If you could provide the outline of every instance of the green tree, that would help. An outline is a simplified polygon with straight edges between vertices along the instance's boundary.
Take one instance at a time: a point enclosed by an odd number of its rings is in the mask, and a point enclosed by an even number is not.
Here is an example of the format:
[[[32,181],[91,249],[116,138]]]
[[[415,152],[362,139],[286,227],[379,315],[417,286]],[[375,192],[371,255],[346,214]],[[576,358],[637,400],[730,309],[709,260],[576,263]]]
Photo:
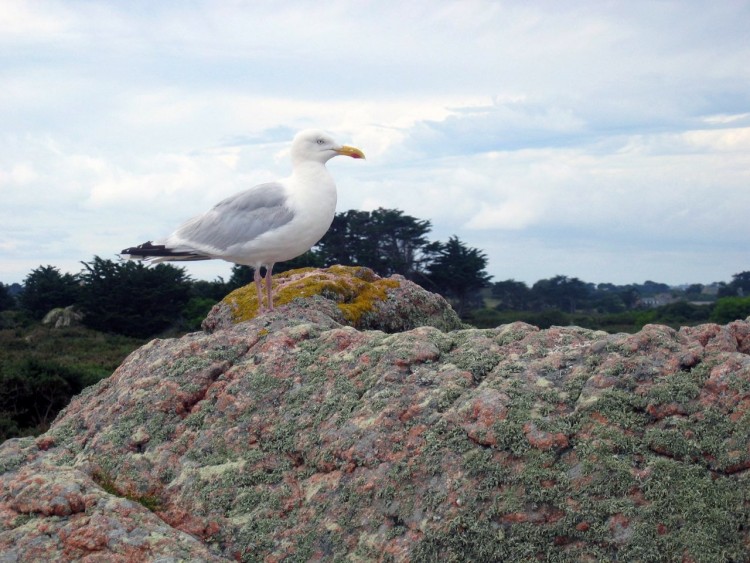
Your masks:
[[[642,296],[652,296],[663,293],[670,293],[671,289],[667,284],[647,280],[642,284],[634,284],[633,286],[638,293]]]
[[[584,282],[576,278],[570,278],[566,276],[559,275],[549,279],[538,280],[532,287],[531,291],[537,304],[537,309],[556,308],[562,311],[574,314],[580,303],[585,301],[589,296],[590,292],[589,286]]]
[[[721,286],[718,293],[718,297],[729,297],[733,296],[746,297],[750,297],[750,271],[744,271],[732,276],[732,282]]]
[[[232,266],[230,279],[227,283],[227,287],[229,291],[233,291],[233,290],[253,282],[254,269],[248,266],[236,264]],[[260,273],[265,273],[265,268],[263,268]]]
[[[10,310],[16,308],[16,302],[15,298],[11,295],[9,286],[8,286],[0,282],[0,311]]]
[[[191,297],[195,298],[208,299],[219,301],[229,292],[228,285],[220,276],[218,279],[213,281],[199,280],[192,281],[190,285],[191,293]]]
[[[324,266],[323,260],[319,253],[311,250],[295,258],[275,264],[273,270],[274,274],[296,269],[312,267],[313,268],[319,268]]]
[[[620,298],[624,304],[627,309],[631,309],[635,307],[638,303],[639,299],[639,295],[635,289],[631,286],[627,286],[621,291],[619,293]]]
[[[626,306],[620,294],[616,292],[607,292],[605,293],[597,293],[595,296],[592,304],[595,310],[600,313],[608,313],[610,314],[622,312],[626,310]]]
[[[83,282],[81,304],[84,314],[84,323],[92,329],[142,338],[152,336],[176,323],[180,318],[183,310],[190,297],[190,281],[184,270],[167,264],[159,264],[153,267],[146,267],[141,263],[132,261],[116,263],[96,256],[91,263],[82,262],[85,268],[80,277]]]
[[[25,279],[23,292],[20,297],[21,307],[35,319],[42,319],[52,308],[65,307],[74,304],[78,301],[80,293],[79,283],[77,277],[70,274],[63,274],[55,267],[49,266],[40,266],[31,272]]]
[[[439,243],[437,254],[427,267],[427,279],[429,283],[428,289],[433,289],[451,301],[459,315],[466,315],[472,306],[481,306],[482,299],[478,291],[487,286],[491,277],[486,272],[487,258],[483,252],[475,248],[467,247],[457,236],[452,236],[447,243]]]
[[[519,282],[512,279],[493,283],[491,292],[493,297],[502,301],[495,307],[499,310],[524,310],[528,309],[531,293],[527,285],[523,282]]]
[[[380,208],[370,212],[353,210],[336,214],[331,227],[315,249],[325,266],[336,264],[367,266],[382,276],[400,274],[412,280],[418,280],[424,273],[426,264],[434,254],[435,246],[427,240],[426,235],[432,230],[430,221],[422,220],[406,215],[401,210]]]
[[[685,290],[686,296],[691,297],[696,297],[701,295],[705,286],[701,284],[690,284]]]

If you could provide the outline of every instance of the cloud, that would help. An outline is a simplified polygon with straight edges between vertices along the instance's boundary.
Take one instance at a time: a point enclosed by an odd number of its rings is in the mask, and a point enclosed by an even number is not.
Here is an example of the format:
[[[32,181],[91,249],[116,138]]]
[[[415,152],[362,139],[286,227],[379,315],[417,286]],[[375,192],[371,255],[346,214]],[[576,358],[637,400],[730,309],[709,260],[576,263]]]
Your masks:
[[[69,11],[54,3],[47,3],[43,6],[39,5],[35,6],[22,0],[6,0],[0,8],[0,39],[0,43],[26,43],[55,40],[61,38],[69,28],[71,21],[71,15]]]
[[[237,189],[288,174],[288,141],[299,128],[318,126],[365,150],[365,163],[337,159],[329,164],[339,186],[339,209],[390,207],[433,222],[433,236],[442,240],[453,234],[487,251],[492,274],[529,279],[558,273],[583,277],[606,263],[603,280],[628,282],[628,275],[678,281],[708,281],[742,268],[741,251],[747,239],[750,72],[746,24],[750,11],[746,3],[623,2],[531,3],[483,1],[416,3],[287,2],[283,5],[210,1],[141,3],[43,1],[31,3],[12,0],[0,6],[0,196],[0,268],[5,282],[23,279],[30,264],[51,263],[77,268],[77,261],[159,236]]]

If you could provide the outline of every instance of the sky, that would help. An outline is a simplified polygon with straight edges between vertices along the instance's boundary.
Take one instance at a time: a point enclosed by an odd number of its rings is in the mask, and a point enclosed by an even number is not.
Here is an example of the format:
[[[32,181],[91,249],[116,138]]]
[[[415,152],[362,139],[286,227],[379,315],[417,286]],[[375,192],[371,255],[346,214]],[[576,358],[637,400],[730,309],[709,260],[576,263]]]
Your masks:
[[[485,253],[494,281],[513,279],[530,284],[560,274],[595,283],[711,283],[750,268],[750,1],[678,0],[482,1],[230,1],[0,0],[0,282],[17,283],[42,264],[75,274],[95,256],[114,259],[123,248],[165,236],[184,221],[241,189],[289,175],[289,142],[297,130],[314,126],[365,152],[367,161],[337,158],[327,164],[338,185],[338,211],[389,208],[432,222],[431,240],[447,241],[450,235]],[[186,270],[195,279],[229,278],[231,265],[220,260],[189,265]]]

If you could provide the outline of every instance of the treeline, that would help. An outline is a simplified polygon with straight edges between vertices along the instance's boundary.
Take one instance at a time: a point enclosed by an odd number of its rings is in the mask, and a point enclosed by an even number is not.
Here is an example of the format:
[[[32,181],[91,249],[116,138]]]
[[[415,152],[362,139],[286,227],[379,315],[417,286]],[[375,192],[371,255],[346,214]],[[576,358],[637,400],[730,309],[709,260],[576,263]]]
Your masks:
[[[708,288],[700,284],[693,284],[681,289],[651,281],[640,284],[617,285],[609,283],[595,284],[564,276],[540,280],[531,286],[511,279],[491,284],[488,291],[488,300],[494,305],[471,311],[468,320],[476,325],[485,327],[520,320],[545,328],[554,325],[574,325],[611,331],[634,331],[649,323],[658,323],[676,326],[697,324],[703,322],[724,323],[749,317],[750,310],[750,272],[742,272],[734,275],[730,283],[719,282]]]

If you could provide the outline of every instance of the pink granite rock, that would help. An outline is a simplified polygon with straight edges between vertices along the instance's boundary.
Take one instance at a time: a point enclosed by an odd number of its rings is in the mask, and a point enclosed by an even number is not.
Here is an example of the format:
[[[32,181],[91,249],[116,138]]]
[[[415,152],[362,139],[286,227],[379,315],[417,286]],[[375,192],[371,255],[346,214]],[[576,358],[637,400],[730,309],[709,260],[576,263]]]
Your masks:
[[[393,334],[347,326],[329,303],[310,298],[289,302],[273,313],[173,340],[156,340],[134,352],[110,377],[77,396],[43,437],[8,440],[0,449],[0,561],[389,561],[520,561],[533,560],[744,561],[750,559],[750,486],[750,364],[747,321],[675,330],[651,324],[635,335],[612,335],[570,327],[541,330],[521,322],[486,330],[466,329],[446,332],[428,325]]]

